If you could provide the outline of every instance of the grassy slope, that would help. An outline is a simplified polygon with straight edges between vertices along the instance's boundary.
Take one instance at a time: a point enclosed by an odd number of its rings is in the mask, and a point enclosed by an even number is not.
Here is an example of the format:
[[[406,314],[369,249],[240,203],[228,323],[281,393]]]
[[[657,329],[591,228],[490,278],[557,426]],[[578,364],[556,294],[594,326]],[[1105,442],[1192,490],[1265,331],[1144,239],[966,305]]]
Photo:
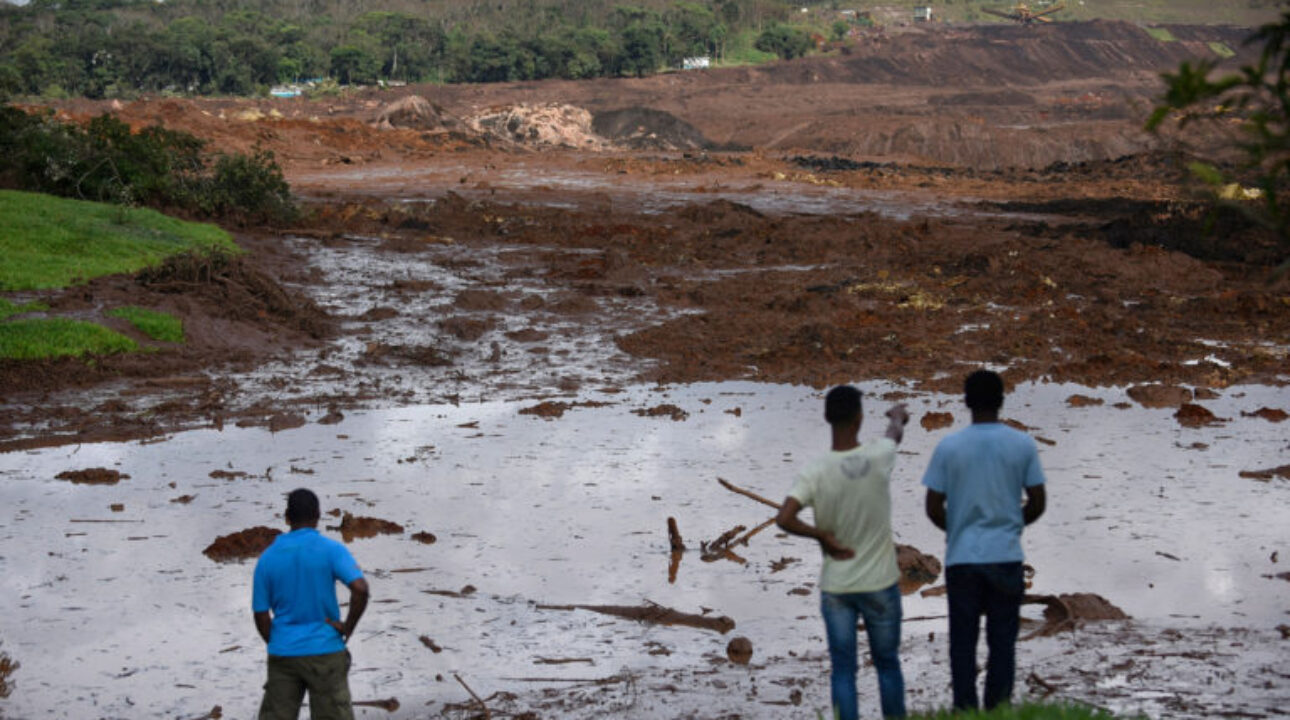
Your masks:
[[[132,272],[188,249],[218,247],[234,253],[240,251],[227,233],[212,225],[184,222],[150,210],[128,208],[22,192],[0,191],[0,290],[13,291],[61,288],[103,275]],[[52,317],[8,319],[15,315],[46,310],[41,304],[16,302],[0,296],[0,358],[22,359],[135,351],[139,346],[129,338],[94,323]],[[183,342],[182,325],[178,318],[140,308],[122,308],[108,314],[125,318],[151,338],[172,342]]]
[[[76,284],[97,276],[136,271],[165,257],[188,249],[217,246],[233,252],[238,250],[227,232],[213,225],[184,222],[147,209],[130,208],[14,191],[0,191],[0,256],[6,260],[0,267],[0,291],[51,289]]]

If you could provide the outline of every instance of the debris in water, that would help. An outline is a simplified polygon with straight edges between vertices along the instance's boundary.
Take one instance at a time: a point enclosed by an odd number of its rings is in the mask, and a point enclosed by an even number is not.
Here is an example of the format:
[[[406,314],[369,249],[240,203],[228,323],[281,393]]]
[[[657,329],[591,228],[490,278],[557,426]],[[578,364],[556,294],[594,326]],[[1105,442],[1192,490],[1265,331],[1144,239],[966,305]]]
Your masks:
[[[425,544],[432,544],[437,541],[437,537],[433,533],[422,531],[411,535],[412,540]]]
[[[924,414],[920,420],[920,424],[925,430],[929,432],[951,426],[954,421],[953,413],[943,412],[929,412]]]
[[[403,534],[404,528],[400,525],[390,521],[371,517],[355,516],[346,511],[338,528],[344,542],[348,543],[355,539],[368,538],[381,534]]]
[[[1182,426],[1193,428],[1224,422],[1203,406],[1190,403],[1185,403],[1178,410],[1174,416]]]
[[[55,476],[59,479],[67,480],[75,484],[113,485],[124,479],[129,479],[130,476],[108,468],[97,467],[76,471],[65,471]]]
[[[731,662],[741,665],[747,665],[751,660],[753,653],[753,646],[751,642],[747,637],[740,636],[731,639],[727,646],[727,656]]]
[[[662,404],[652,408],[644,409],[638,409],[631,411],[635,414],[644,417],[656,417],[665,416],[669,417],[674,421],[682,421],[687,419],[689,414],[685,411],[677,406],[672,404]]]
[[[1265,407],[1263,407],[1258,410],[1253,412],[1241,412],[1242,417],[1259,417],[1274,423],[1279,423],[1284,421],[1288,418],[1290,418],[1290,414],[1283,410]]]
[[[1159,384],[1151,384],[1131,387],[1126,391],[1130,398],[1147,408],[1178,408],[1190,402],[1194,399],[1192,391],[1182,387]]]
[[[1026,595],[1022,604],[1042,604],[1046,606],[1044,612],[1045,622],[1040,628],[1026,636],[1026,640],[1038,636],[1049,636],[1061,632],[1074,629],[1079,621],[1121,620],[1130,618],[1123,611],[1099,595],[1091,593],[1075,593],[1055,595]]]
[[[565,611],[582,610],[653,624],[668,625],[678,625],[716,631],[724,634],[735,628],[735,621],[727,616],[711,617],[686,613],[652,603],[640,606],[582,605],[537,605],[538,610],[561,610]]]
[[[925,585],[929,585],[938,579],[942,570],[942,563],[934,556],[923,553],[913,546],[901,544],[896,544],[898,566],[901,573],[899,584],[901,595],[909,595]]]
[[[1071,407],[1078,408],[1094,406],[1099,406],[1104,404],[1104,400],[1083,395],[1075,394],[1070,396],[1066,399],[1066,403]]]
[[[443,648],[435,643],[428,635],[421,635],[419,638],[423,645],[424,645],[434,653],[437,654],[442,652]]]
[[[264,526],[258,526],[219,537],[202,552],[214,562],[233,562],[258,557],[282,531]]]

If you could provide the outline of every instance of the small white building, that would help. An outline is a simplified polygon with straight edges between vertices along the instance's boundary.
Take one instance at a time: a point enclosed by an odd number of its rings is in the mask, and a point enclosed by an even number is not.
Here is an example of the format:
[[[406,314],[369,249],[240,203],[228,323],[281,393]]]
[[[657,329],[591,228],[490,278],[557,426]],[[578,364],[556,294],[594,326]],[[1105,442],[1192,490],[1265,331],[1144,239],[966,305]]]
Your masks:
[[[913,10],[913,20],[916,22],[928,22],[932,21],[933,15],[933,9],[929,6],[915,6]]]
[[[711,64],[710,56],[697,56],[693,57],[682,58],[682,70],[708,69]]]

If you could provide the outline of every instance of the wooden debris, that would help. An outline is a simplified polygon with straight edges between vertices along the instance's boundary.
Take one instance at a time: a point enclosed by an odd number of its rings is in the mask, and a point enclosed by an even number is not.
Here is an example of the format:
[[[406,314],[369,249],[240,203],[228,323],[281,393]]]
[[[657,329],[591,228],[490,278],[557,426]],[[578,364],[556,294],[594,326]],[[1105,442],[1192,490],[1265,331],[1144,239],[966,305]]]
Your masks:
[[[465,682],[456,672],[452,675],[457,681],[469,694],[478,704],[483,711],[485,720],[491,720],[492,714],[486,703]]]
[[[685,613],[653,603],[640,606],[581,605],[537,605],[538,610],[560,610],[564,611],[583,610],[652,624],[685,626],[716,631],[723,634],[735,628],[735,621],[726,616],[712,617]]]
[[[687,549],[679,532],[677,523],[674,517],[668,517],[667,522],[668,534],[670,546],[673,552],[681,552]]]
[[[723,478],[718,478],[718,481],[722,486],[731,491],[745,496],[779,510],[780,504],[755,493],[738,487]]]
[[[399,708],[400,704],[397,698],[387,698],[389,699],[356,701],[351,704],[356,707],[371,707],[385,710],[390,713],[396,712]]]

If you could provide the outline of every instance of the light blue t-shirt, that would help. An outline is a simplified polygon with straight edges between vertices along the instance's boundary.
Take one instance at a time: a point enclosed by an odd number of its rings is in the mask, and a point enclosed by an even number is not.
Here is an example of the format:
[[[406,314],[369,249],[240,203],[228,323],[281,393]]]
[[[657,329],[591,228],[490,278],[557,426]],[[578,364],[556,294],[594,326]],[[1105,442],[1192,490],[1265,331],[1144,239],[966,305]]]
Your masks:
[[[327,619],[342,621],[334,584],[338,580],[346,586],[363,576],[352,555],[341,543],[321,535],[314,528],[301,528],[278,536],[259,558],[254,571],[252,605],[253,612],[273,612],[268,651],[270,655],[288,657],[329,654],[344,651],[345,643],[339,632],[326,623]]]
[[[941,440],[935,451],[921,483],[929,489],[946,495],[947,525],[946,565],[1017,562],[1024,560],[1020,539],[1023,528],[1022,496],[1025,488],[1045,484],[1045,479],[1039,460],[1035,441],[1028,435],[1001,423],[975,423]]]

